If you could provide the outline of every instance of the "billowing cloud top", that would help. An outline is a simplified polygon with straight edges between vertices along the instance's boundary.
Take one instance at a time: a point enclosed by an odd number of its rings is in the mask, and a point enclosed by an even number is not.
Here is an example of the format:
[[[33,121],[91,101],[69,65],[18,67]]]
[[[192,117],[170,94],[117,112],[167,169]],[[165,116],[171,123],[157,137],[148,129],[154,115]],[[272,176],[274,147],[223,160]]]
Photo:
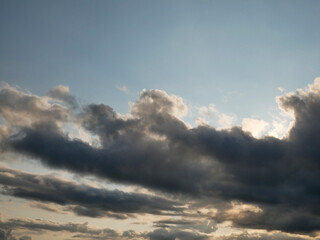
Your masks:
[[[78,174],[93,176],[129,185],[137,185],[180,200],[172,200],[147,196],[103,191],[93,197],[86,196],[85,192],[97,192],[89,187],[79,187],[69,182],[62,189],[58,180],[44,177],[38,190],[33,187],[34,176],[11,171],[16,177],[15,182],[1,172],[0,179],[2,184],[7,186],[5,194],[59,204],[73,204],[73,211],[84,214],[87,209],[100,210],[109,213],[125,214],[130,213],[142,213],[161,214],[165,211],[171,211],[178,215],[187,214],[181,205],[188,204],[183,198],[197,203],[189,208],[195,210],[197,206],[214,206],[217,210],[209,217],[219,224],[230,220],[234,227],[272,230],[313,235],[320,230],[320,162],[320,78],[306,89],[283,95],[276,100],[281,108],[294,114],[295,122],[286,138],[280,139],[270,136],[257,139],[240,127],[218,130],[208,125],[191,128],[180,119],[189,111],[181,98],[159,90],[142,91],[139,99],[131,105],[130,113],[125,116],[118,114],[109,106],[102,104],[92,104],[78,108],[74,97],[70,96],[68,88],[61,86],[51,89],[46,97],[36,96],[6,85],[0,89],[0,113],[5,123],[0,129],[2,150],[25,155],[39,160],[46,166],[56,169],[62,169]],[[204,234],[185,232],[172,227],[171,221],[155,223],[164,225],[168,230],[160,229],[143,236],[154,239],[206,239]],[[70,137],[66,124],[73,124],[99,139],[99,146],[95,146],[78,138]],[[260,211],[247,211],[235,214],[231,209],[235,202],[254,205]],[[44,190],[49,180],[52,191],[62,192],[64,196],[60,198],[50,198],[50,193]],[[110,205],[95,204],[96,199],[112,199],[120,195],[122,200],[118,202],[107,201]],[[79,194],[83,192],[83,198],[77,201],[72,194]],[[122,204],[128,204],[127,212],[124,212]],[[140,204],[145,204],[142,210]],[[29,181],[22,181],[23,177]]]

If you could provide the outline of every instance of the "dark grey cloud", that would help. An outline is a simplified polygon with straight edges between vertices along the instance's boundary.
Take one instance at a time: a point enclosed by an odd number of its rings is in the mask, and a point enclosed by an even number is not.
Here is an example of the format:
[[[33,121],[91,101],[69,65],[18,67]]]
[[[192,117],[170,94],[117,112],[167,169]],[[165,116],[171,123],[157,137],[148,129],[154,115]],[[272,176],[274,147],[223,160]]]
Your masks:
[[[228,217],[224,211],[223,216],[219,216],[218,219],[224,221],[229,218],[232,222],[234,227],[248,229],[248,228],[259,229],[264,229],[269,231],[276,230],[280,230],[286,232],[301,234],[307,234],[313,237],[317,236],[316,228],[317,230],[320,223],[318,216],[312,212],[306,211],[302,208],[293,209],[289,204],[284,203],[275,206],[273,205],[260,206],[263,212],[257,212],[249,210],[234,214]]]
[[[13,236],[12,234],[12,230],[11,229],[7,230],[1,230],[0,228],[0,240],[17,240],[17,239],[17,238]],[[32,240],[32,237],[28,236],[23,236],[19,238],[18,238],[20,240]]]
[[[228,216],[228,220],[233,221],[236,226],[306,233],[311,234],[320,229],[320,204],[320,165],[319,161],[320,153],[320,94],[315,85],[313,90],[301,91],[283,96],[278,99],[281,107],[294,112],[296,121],[288,136],[283,139],[268,137],[257,139],[237,127],[226,130],[218,130],[208,126],[190,128],[177,117],[185,112],[184,105],[178,97],[170,96],[159,90],[144,91],[137,102],[131,106],[131,117],[127,118],[117,115],[110,106],[92,104],[85,107],[78,120],[85,129],[98,136],[101,142],[101,148],[94,147],[78,139],[72,139],[62,132],[58,125],[48,121],[35,122],[28,126],[21,127],[18,132],[5,140],[6,149],[31,156],[41,160],[45,165],[55,168],[68,170],[76,173],[92,175],[127,184],[135,184],[173,194],[183,194],[208,201],[236,201],[260,206],[262,212],[240,219],[236,216]],[[285,206],[286,212],[284,216],[277,215]],[[218,213],[221,218],[227,215]]]
[[[23,236],[18,239],[20,240],[31,240],[33,239],[29,236]]]
[[[30,174],[15,170],[6,168],[0,168],[0,183],[3,187],[1,193],[21,198],[58,204],[64,206],[64,210],[72,211],[78,215],[93,217],[100,217],[107,216],[120,219],[124,219],[133,214],[153,214],[157,215],[174,214],[181,214],[184,209],[181,203],[163,198],[149,195],[136,193],[128,193],[117,190],[109,190],[97,188],[60,179],[47,175],[40,175]],[[51,207],[40,205],[39,207],[46,210],[60,212]],[[39,204],[34,205],[36,208]]]
[[[45,235],[47,232],[66,233],[73,234],[71,239],[86,239],[109,240],[127,240],[131,239],[136,240],[141,240],[145,239],[152,240],[200,240],[205,239],[228,240],[285,240],[289,239],[296,240],[311,240],[307,237],[295,236],[277,232],[259,233],[248,233],[246,232],[222,236],[212,238],[208,235],[195,231],[164,228],[158,228],[152,231],[139,233],[132,230],[124,231],[123,232],[108,228],[96,228],[90,227],[88,223],[62,223],[38,219],[38,220],[13,218],[6,221],[0,221],[0,240],[32,240],[31,236],[23,236],[19,238],[15,237],[13,233],[17,234],[18,230],[28,230],[32,236],[32,233]]]
[[[16,238],[11,235],[11,230],[6,230],[8,231],[2,230],[0,228],[0,240],[16,240]]]

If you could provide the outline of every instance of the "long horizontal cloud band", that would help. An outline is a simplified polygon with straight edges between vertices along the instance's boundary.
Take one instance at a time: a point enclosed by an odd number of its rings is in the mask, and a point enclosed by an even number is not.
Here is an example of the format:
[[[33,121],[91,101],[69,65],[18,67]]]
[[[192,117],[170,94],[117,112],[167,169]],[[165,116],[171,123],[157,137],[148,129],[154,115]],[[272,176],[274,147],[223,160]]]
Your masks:
[[[138,213],[143,214],[147,213],[151,214],[160,215],[171,212],[177,214],[181,213],[184,210],[181,203],[150,195],[134,193],[128,193],[117,190],[108,190],[92,187],[82,184],[78,184],[60,179],[51,176],[30,174],[15,170],[6,168],[0,168],[0,184],[4,186],[2,194],[14,196],[37,201],[54,203],[65,206],[73,206],[69,209],[80,215],[84,215],[94,217],[108,216],[118,218],[126,218],[126,214]]]
[[[319,161],[320,153],[320,91],[318,81],[307,90],[285,95],[278,99],[281,106],[288,111],[293,111],[296,121],[287,138],[281,140],[271,137],[257,139],[237,127],[227,130],[217,130],[208,126],[189,128],[178,116],[186,110],[181,98],[169,95],[159,90],[144,91],[137,102],[131,106],[131,116],[126,118],[115,113],[109,106],[92,104],[87,106],[79,113],[74,112],[74,100],[71,107],[39,108],[35,102],[41,99],[13,90],[1,89],[0,98],[9,98],[1,106],[2,117],[16,125],[18,133],[6,136],[3,141],[6,149],[38,158],[46,165],[79,173],[90,174],[120,182],[140,185],[172,193],[178,192],[199,198],[210,197],[225,200],[239,200],[244,202],[257,204],[264,210],[263,214],[248,217],[233,223],[239,226],[273,229],[295,232],[312,232],[320,229],[319,211],[320,167]],[[101,143],[101,147],[93,147],[84,141],[69,138],[61,129],[61,122],[74,121],[75,115],[80,119],[77,123],[91,133],[98,136]],[[13,118],[24,113],[23,107],[16,109],[12,103],[17,102],[22,106],[24,100],[28,100],[30,111],[35,114],[30,124],[24,124]],[[280,219],[278,224],[274,224],[273,217],[284,204],[287,210],[285,217]],[[74,98],[59,97],[67,104]],[[289,217],[291,213],[295,220]]]

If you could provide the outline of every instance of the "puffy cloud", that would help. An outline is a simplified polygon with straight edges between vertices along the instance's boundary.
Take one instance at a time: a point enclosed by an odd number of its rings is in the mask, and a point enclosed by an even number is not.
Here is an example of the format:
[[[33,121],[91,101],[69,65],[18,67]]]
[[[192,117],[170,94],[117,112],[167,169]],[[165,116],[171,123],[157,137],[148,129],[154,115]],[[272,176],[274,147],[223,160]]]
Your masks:
[[[230,115],[223,113],[218,110],[217,109],[214,104],[210,104],[207,106],[203,106],[198,108],[198,111],[200,118],[196,119],[196,123],[198,126],[205,125],[210,125],[207,123],[214,121],[216,121],[219,128],[230,128],[236,119],[235,115]]]
[[[307,94],[311,92],[312,93],[319,95],[320,93],[320,77],[317,77],[314,81],[314,83],[312,84],[308,84],[308,88],[306,92]]]
[[[171,95],[159,90],[143,91],[137,102],[131,105],[130,118],[121,118],[109,106],[92,104],[85,107],[79,116],[82,127],[99,137],[102,144],[98,149],[78,139],[72,139],[55,124],[44,118],[40,121],[19,129],[19,133],[6,138],[6,149],[37,158],[49,167],[68,170],[76,173],[92,175],[122,183],[138,185],[176,195],[182,194],[196,200],[211,203],[236,201],[257,206],[262,211],[256,212],[251,211],[240,216],[226,214],[223,209],[218,209],[217,221],[229,220],[233,222],[234,226],[312,234],[320,229],[319,191],[320,185],[320,165],[318,160],[320,155],[320,95],[318,91],[318,79],[308,89],[286,94],[277,100],[284,110],[294,112],[295,122],[287,137],[279,139],[273,137],[255,138],[239,127],[219,130],[209,126],[190,128],[179,118],[188,111],[181,98]],[[172,238],[171,232],[163,233],[165,237]],[[11,106],[12,113],[21,111]]]
[[[50,103],[50,99],[47,97],[40,97],[27,92],[20,91],[16,88],[10,86],[4,83],[0,88],[0,114],[3,119],[7,124],[8,126],[19,127],[31,126],[32,124],[45,122],[46,123],[51,122],[56,124],[70,120],[70,112],[67,108],[60,104]]]
[[[78,107],[78,104],[75,98],[69,94],[69,87],[61,85],[54,87],[50,89],[47,95],[52,98],[55,99],[60,100],[70,105],[71,107],[76,108]]]
[[[262,136],[265,132],[266,131],[269,124],[266,121],[262,120],[255,119],[249,118],[244,118],[241,125],[243,130],[246,131],[250,132],[253,136],[257,138]]]
[[[164,115],[168,114],[174,117],[180,118],[186,115],[188,111],[188,109],[182,98],[175,95],[168,95],[165,91],[159,90],[154,90],[146,91],[148,90],[143,90],[140,95],[140,99],[136,103],[131,106],[131,111],[134,116],[142,118],[146,116],[156,115],[160,114]]]
[[[281,139],[282,138],[286,138],[291,128],[293,127],[294,123],[294,117],[293,119],[290,115],[282,113],[280,116],[275,116],[273,120],[272,121],[271,127],[268,131],[266,135],[267,135]]]

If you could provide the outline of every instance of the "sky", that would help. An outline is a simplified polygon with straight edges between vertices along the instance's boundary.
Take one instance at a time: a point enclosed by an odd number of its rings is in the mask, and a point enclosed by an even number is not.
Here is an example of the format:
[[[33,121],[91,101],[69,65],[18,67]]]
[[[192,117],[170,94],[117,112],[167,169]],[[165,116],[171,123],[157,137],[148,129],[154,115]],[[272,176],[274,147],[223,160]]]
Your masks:
[[[142,0],[96,1],[0,0],[0,240],[80,239],[147,240],[196,240],[200,239],[229,240],[241,239],[248,240],[320,239],[320,164],[320,114],[320,2],[309,0],[248,0],[150,1]]]

